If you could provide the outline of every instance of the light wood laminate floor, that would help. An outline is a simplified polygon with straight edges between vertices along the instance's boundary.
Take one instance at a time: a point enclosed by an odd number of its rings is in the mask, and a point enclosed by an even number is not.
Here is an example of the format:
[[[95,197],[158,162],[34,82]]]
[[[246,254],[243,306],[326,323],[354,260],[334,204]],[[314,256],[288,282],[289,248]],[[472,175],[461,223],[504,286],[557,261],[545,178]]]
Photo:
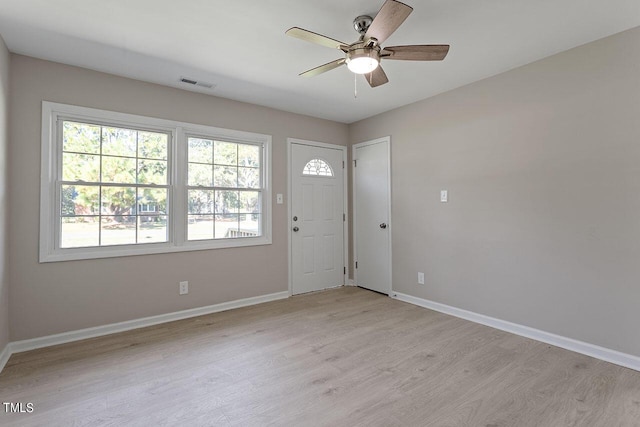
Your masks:
[[[578,426],[640,426],[640,373],[565,350],[401,302],[362,289],[347,287],[107,336],[13,355],[0,376],[0,401],[5,402],[34,402],[33,414],[9,415],[0,412],[0,425],[35,426],[222,426],[230,425],[335,426],[471,426],[475,427]]]

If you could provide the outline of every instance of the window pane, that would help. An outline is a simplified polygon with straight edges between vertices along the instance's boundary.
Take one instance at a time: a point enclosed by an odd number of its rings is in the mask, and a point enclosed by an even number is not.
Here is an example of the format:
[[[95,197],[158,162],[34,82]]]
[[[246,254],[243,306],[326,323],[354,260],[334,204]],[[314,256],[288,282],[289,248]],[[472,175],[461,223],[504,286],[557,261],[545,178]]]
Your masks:
[[[239,195],[237,191],[215,191],[215,213],[224,214],[238,213],[239,203]]]
[[[215,238],[237,238],[239,230],[239,218],[238,214],[226,214],[222,215],[215,215]]]
[[[167,216],[163,215],[143,215],[138,217],[138,243],[151,243],[164,242],[168,241],[167,226]]]
[[[129,215],[135,215],[136,195],[136,191],[135,187],[112,187],[102,186],[102,192],[101,209],[102,215],[111,217]]]
[[[199,240],[214,239],[214,220],[213,215],[188,215],[188,240]]]
[[[260,213],[260,192],[244,191],[239,193],[240,200],[239,209],[239,213]]]
[[[237,179],[238,179],[236,167],[220,166],[216,165],[214,168],[214,186],[219,187],[238,187]]]
[[[260,188],[260,178],[259,169],[255,168],[249,168],[240,167],[238,170],[238,187],[243,188]]]
[[[93,216],[91,217],[65,217],[61,219],[60,248],[66,248],[99,246],[99,217]]]
[[[148,184],[167,185],[167,161],[157,160],[138,160],[138,183]]]
[[[188,185],[193,186],[205,186],[209,187],[213,185],[212,179],[213,171],[213,167],[208,165],[194,164],[189,163],[188,168]]]
[[[102,154],[105,155],[136,157],[136,136],[137,132],[134,130],[109,127],[103,127],[102,142]]]
[[[240,214],[240,218],[239,237],[255,237],[261,235],[261,229],[260,214]]]
[[[89,215],[97,215],[99,212],[99,186],[85,186],[63,185],[61,189],[61,215],[64,216]]]
[[[67,151],[85,153],[99,154],[100,150],[100,126],[66,121],[63,124],[63,151]]]
[[[143,158],[163,160],[167,160],[168,134],[150,132],[138,131],[138,156]]]
[[[238,166],[259,167],[260,157],[260,146],[252,145],[238,144]]]
[[[138,206],[137,213],[140,215],[158,215],[167,213],[167,189],[163,188],[138,188]]]
[[[63,153],[62,179],[65,181],[74,181],[95,182],[99,182],[100,164],[100,156],[98,155],[67,153]]]
[[[219,141],[215,141],[214,148],[214,163],[220,165],[230,165],[234,166],[237,165],[237,150],[238,144],[226,142]]]
[[[100,225],[101,227],[101,245],[111,245],[134,244],[136,243],[136,216],[102,216]]]
[[[213,162],[213,141],[197,138],[188,138],[188,162],[194,162],[212,164]]]
[[[107,156],[102,156],[102,182],[117,183],[136,183],[136,159],[134,158],[113,157]]]
[[[188,214],[202,214],[213,213],[214,199],[214,191],[208,190],[189,190],[188,199]]]

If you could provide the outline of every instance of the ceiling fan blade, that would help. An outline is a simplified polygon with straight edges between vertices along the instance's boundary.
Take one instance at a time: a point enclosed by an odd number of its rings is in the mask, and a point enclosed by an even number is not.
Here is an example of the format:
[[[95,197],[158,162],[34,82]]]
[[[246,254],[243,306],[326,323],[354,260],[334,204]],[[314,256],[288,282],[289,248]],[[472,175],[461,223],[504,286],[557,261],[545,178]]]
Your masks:
[[[381,53],[381,57],[385,59],[398,60],[431,61],[439,61],[445,58],[449,50],[450,45],[409,45],[405,46],[396,46],[384,48]]]
[[[405,20],[413,10],[413,8],[405,4],[395,0],[387,0],[382,7],[372,22],[364,36],[364,40],[372,38],[377,39],[378,44],[382,44]]]
[[[364,74],[364,76],[372,88],[385,84],[389,81],[384,71],[380,65],[375,70],[368,74]]]
[[[340,59],[336,60],[314,68],[299,74],[299,76],[308,77],[312,77],[318,75],[336,68],[344,64],[346,60],[345,61],[345,57]]]
[[[317,44],[324,46],[341,50],[348,49],[348,44],[342,42],[314,32],[297,27],[293,27],[288,30],[284,33],[290,36],[304,40],[312,43]]]

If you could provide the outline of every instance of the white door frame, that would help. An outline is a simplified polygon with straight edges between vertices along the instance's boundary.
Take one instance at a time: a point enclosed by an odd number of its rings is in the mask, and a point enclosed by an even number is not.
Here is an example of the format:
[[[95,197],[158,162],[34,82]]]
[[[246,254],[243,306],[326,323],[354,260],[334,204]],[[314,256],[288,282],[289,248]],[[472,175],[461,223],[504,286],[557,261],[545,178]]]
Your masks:
[[[392,238],[393,222],[391,214],[392,191],[391,180],[391,140],[390,136],[387,136],[355,144],[352,147],[352,160],[356,158],[356,149],[362,147],[379,143],[386,142],[387,146],[388,187],[388,223],[387,228],[389,235],[389,275],[388,279],[389,287],[389,296],[391,296],[393,291],[392,272]],[[357,193],[355,176],[355,159],[352,164],[352,177],[353,213],[353,225],[354,233],[353,240],[354,262],[354,284],[358,286],[357,275],[358,270],[355,267],[355,260],[357,260],[357,236],[355,232],[357,219],[356,202]]]
[[[337,149],[342,151],[343,165],[343,210],[345,217],[343,224],[343,243],[344,265],[346,272],[343,277],[343,285],[347,284],[349,275],[348,248],[348,233],[349,229],[347,219],[349,218],[348,205],[348,177],[346,165],[347,165],[347,147],[341,145],[291,138],[287,138],[287,221],[287,236],[288,258],[288,284],[289,296],[293,296],[292,280],[293,276],[292,253],[292,247],[291,243],[292,233],[292,205],[291,201],[292,193],[292,181],[291,158],[292,143],[324,148]]]

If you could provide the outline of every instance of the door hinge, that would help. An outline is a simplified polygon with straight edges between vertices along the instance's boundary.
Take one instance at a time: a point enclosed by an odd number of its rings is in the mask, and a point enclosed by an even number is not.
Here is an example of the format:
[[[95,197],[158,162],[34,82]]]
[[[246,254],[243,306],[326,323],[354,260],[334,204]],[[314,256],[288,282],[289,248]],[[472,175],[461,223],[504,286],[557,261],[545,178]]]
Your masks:
[[[343,170],[345,167],[345,163],[346,162],[342,161],[342,166]]]
[[[343,213],[343,222],[346,221],[346,215],[347,214]]]
[[[354,167],[357,167],[357,160],[354,160]]]
[[[346,275],[346,267],[347,266],[343,267],[344,271],[343,274]]]
[[[356,260],[355,265],[356,270],[358,267],[358,263]]]

